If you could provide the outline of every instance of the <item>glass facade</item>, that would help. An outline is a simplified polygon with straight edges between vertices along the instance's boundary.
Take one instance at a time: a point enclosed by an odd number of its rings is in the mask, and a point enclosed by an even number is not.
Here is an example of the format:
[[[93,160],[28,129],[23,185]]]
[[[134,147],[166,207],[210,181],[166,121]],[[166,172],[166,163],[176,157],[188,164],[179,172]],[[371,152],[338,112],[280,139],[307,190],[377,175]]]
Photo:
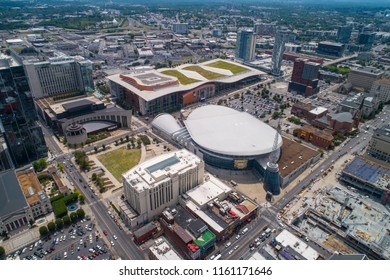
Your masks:
[[[2,134],[8,147],[9,152],[13,163],[15,167],[22,166],[47,155],[47,149],[41,128],[36,124],[37,116],[25,71],[22,65],[10,66],[3,63],[0,67],[0,118],[2,125]]]
[[[265,172],[264,181],[265,188],[267,192],[271,192],[274,195],[279,195],[280,193],[281,180],[280,179],[278,164],[267,162],[267,167]]]

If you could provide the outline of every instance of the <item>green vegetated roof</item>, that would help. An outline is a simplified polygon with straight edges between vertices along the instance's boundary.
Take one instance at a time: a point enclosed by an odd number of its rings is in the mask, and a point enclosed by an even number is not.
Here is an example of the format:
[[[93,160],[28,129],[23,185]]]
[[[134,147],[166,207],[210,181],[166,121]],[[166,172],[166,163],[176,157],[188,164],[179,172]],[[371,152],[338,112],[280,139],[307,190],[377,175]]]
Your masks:
[[[211,230],[207,230],[203,232],[199,238],[195,239],[195,243],[200,246],[205,244],[211,240],[211,239],[215,238],[215,234],[210,231]]]
[[[232,72],[233,74],[237,74],[243,72],[248,71],[248,69],[244,67],[234,64],[224,61],[218,61],[207,64],[206,65],[206,66],[218,68],[228,70]]]
[[[207,70],[199,66],[189,66],[184,68],[184,70],[186,70],[193,71],[198,73],[204,77],[209,80],[212,80],[220,78],[225,76],[225,75],[210,71]]]
[[[179,79],[180,84],[185,85],[197,82],[199,82],[200,81],[186,76],[180,72],[176,70],[166,70],[161,72],[162,73],[166,75],[173,76]]]

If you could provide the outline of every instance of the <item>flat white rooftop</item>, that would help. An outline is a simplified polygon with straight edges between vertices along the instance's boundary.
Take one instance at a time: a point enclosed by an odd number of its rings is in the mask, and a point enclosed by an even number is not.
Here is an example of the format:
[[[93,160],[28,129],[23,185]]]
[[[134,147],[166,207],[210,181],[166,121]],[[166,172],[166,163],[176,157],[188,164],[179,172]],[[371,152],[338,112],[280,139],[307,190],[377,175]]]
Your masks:
[[[237,111],[228,107],[215,105],[207,105],[196,109],[190,114],[185,122],[187,129],[195,143],[209,151],[224,155],[233,156],[254,156],[267,154],[273,151],[273,144],[277,131],[268,125],[247,113]],[[277,148],[282,147],[282,139],[279,134]]]
[[[285,228],[275,239],[285,247],[289,246],[291,248],[308,260],[314,260],[318,259],[319,255],[318,252],[294,235],[287,230]]]
[[[232,188],[228,186],[216,178],[208,174],[207,173],[208,179],[204,183],[186,192],[186,196],[187,195],[196,203],[200,206],[204,205],[218,197],[223,194],[227,194],[226,195],[232,191]]]
[[[327,111],[327,108],[323,107],[317,107],[313,109],[310,111],[310,113],[315,115],[319,115],[324,112]]]
[[[186,171],[198,165],[202,161],[199,157],[184,149],[176,151],[158,156],[142,163],[129,170],[129,171],[123,174],[123,179],[127,181],[133,188],[139,192],[141,192],[145,189],[149,189],[154,187],[154,185],[165,180],[169,180],[172,175]]]

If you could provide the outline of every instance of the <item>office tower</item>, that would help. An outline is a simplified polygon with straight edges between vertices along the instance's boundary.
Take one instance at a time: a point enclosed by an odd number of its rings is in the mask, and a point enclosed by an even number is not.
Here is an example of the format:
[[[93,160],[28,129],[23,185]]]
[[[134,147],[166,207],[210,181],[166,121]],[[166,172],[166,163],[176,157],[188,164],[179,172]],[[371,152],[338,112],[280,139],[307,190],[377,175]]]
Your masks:
[[[41,128],[36,124],[37,116],[27,78],[25,74],[23,66],[10,56],[4,54],[0,54],[0,132],[1,136],[4,140],[3,151],[9,154],[14,167],[22,166],[47,155],[47,149]]]
[[[37,98],[60,95],[67,93],[84,93],[94,89],[92,74],[92,62],[81,57],[70,58],[61,56],[44,61],[34,60],[25,61],[24,65],[33,97]]]
[[[256,42],[255,39],[255,35],[252,30],[242,30],[238,32],[235,53],[235,58],[238,59],[245,61],[253,61],[255,58],[255,46]]]
[[[292,91],[305,96],[310,96],[319,92],[318,83],[318,76],[320,64],[308,61],[308,59],[299,58],[294,61],[294,66],[291,78],[291,82],[289,82],[288,91],[290,92]]]
[[[283,55],[285,48],[285,44],[288,40],[289,34],[285,31],[278,30],[276,34],[275,39],[273,50],[272,59],[272,68],[271,73],[276,76],[280,76],[281,74],[281,67],[283,56]]]
[[[270,23],[256,23],[254,26],[254,30],[257,35],[261,35],[274,36],[276,31],[276,24]]]
[[[280,156],[280,149],[277,148],[280,136],[281,125],[280,124],[280,120],[279,118],[277,129],[275,134],[273,147],[270,155],[267,164],[264,176],[264,182],[265,190],[273,195],[279,195],[280,193],[281,181],[280,179],[279,166],[277,162]]]
[[[174,33],[181,34],[187,34],[188,32],[188,24],[186,23],[174,23],[172,26],[172,30]]]
[[[325,55],[340,57],[343,55],[344,49],[345,48],[344,44],[333,42],[325,41],[321,41],[323,42],[319,42],[317,49],[317,53]]]
[[[371,49],[375,39],[375,33],[367,32],[363,32],[365,33],[360,33],[357,40],[359,45],[362,45],[362,49],[360,50],[367,51]]]
[[[349,43],[349,40],[351,36],[352,30],[352,26],[340,26],[339,28],[338,26],[337,37],[337,41],[340,43],[346,44]]]

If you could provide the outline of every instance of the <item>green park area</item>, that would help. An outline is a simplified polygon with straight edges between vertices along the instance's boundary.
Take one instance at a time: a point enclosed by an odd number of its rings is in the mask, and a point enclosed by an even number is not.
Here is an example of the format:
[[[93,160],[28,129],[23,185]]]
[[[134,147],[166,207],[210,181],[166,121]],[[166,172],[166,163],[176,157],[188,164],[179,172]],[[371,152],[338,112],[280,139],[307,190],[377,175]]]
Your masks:
[[[180,72],[176,70],[164,70],[166,71],[162,71],[161,73],[178,78],[180,84],[185,85],[197,82],[199,82],[200,81],[186,76]]]
[[[231,71],[233,74],[237,74],[243,72],[248,71],[248,69],[244,67],[237,65],[224,61],[218,61],[207,64],[206,66],[223,69]]]
[[[215,72],[213,72],[209,71],[199,66],[187,66],[189,67],[185,67],[184,70],[188,70],[193,71],[198,73],[204,77],[209,80],[212,80],[220,78],[226,76]]]
[[[130,169],[139,163],[141,156],[141,149],[133,149],[119,148],[119,149],[106,153],[97,157],[98,159],[109,171],[119,182],[122,182],[122,174]]]

